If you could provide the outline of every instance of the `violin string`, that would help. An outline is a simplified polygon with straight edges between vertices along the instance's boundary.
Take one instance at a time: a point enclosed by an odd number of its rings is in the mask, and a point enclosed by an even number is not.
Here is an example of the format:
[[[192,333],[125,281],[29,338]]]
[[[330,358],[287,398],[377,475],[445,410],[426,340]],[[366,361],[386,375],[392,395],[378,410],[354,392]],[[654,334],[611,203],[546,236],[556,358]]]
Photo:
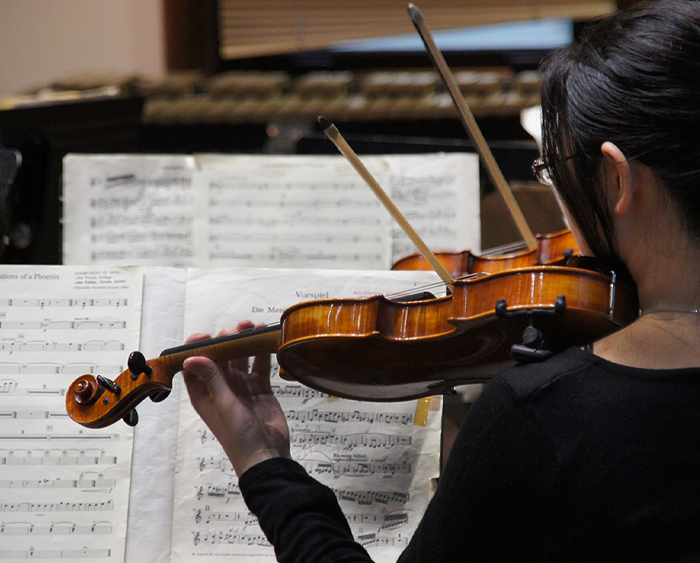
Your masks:
[[[522,241],[513,242],[505,244],[487,249],[482,252],[481,255],[487,257],[497,255],[513,253],[526,250],[527,248],[526,244]]]
[[[390,300],[394,299],[398,299],[412,295],[417,293],[429,291],[436,289],[441,289],[445,287],[445,284],[441,282],[437,282],[423,286],[412,288],[408,290],[404,290],[399,292],[396,292],[383,296]]]
[[[425,285],[385,295],[386,299],[397,299],[411,295],[420,292],[428,291],[439,288],[441,289],[446,287],[445,283],[440,281]],[[480,277],[485,274],[479,273],[468,274],[454,278],[456,280],[465,280],[463,281]]]
[[[641,311],[639,315],[641,317],[652,314],[660,313],[675,314],[699,314],[700,310],[696,309],[651,309]]]

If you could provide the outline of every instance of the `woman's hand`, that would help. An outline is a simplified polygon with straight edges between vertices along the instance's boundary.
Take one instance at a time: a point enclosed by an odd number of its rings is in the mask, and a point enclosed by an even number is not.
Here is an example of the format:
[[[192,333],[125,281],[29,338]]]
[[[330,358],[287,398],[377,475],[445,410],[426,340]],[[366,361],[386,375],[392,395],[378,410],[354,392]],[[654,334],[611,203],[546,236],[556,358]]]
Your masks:
[[[217,363],[208,358],[196,356],[185,360],[183,374],[192,405],[222,445],[239,477],[253,465],[274,457],[290,457],[289,433],[286,420],[278,400],[274,397],[270,384],[270,354],[264,354],[254,358],[252,370],[248,370],[248,358]],[[253,323],[245,321],[239,324],[236,330],[229,328],[223,329],[218,336],[253,328]],[[195,334],[187,338],[187,344],[210,337],[209,335]]]

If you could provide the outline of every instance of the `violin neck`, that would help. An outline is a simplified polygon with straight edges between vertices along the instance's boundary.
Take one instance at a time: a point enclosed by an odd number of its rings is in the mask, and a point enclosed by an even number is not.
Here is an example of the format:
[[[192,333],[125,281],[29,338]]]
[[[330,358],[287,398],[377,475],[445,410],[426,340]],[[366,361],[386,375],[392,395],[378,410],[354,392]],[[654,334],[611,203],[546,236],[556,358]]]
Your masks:
[[[164,350],[159,359],[173,368],[175,373],[181,370],[184,360],[193,356],[205,356],[217,362],[232,360],[268,353],[276,353],[280,345],[281,333],[281,324],[272,324],[264,327],[251,329],[233,334],[204,340]]]

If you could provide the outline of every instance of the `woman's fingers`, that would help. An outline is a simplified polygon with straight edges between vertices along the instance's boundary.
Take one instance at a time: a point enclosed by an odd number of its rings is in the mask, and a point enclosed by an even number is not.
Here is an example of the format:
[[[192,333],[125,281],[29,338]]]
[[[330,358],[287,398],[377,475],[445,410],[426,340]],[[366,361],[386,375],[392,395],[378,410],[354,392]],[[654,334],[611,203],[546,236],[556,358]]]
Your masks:
[[[205,340],[210,338],[212,337],[208,334],[200,333],[197,333],[190,335],[185,342],[185,344],[188,344],[203,340]]]
[[[222,392],[234,393],[244,396],[251,396],[261,394],[271,394],[271,388],[269,380],[270,376],[271,358],[270,354],[262,354],[254,358],[252,370],[249,370],[249,358],[245,357],[231,360],[227,362],[216,363],[203,357],[194,356],[185,360],[183,368],[190,371],[204,383],[210,395],[215,396]],[[252,321],[242,321],[235,327],[226,327],[219,331],[217,337],[225,336],[256,328]],[[198,333],[190,336],[186,342],[191,343],[197,342],[210,337],[206,334]]]
[[[231,335],[254,328],[254,324],[250,321],[242,321],[238,323],[237,327],[226,327],[220,330],[216,337]],[[231,360],[228,365],[233,369],[242,372],[247,372],[248,368],[248,357]]]
[[[271,362],[271,354],[262,354],[255,357],[252,366],[252,373],[257,375],[257,382],[260,393],[272,394],[272,390],[270,382]]]

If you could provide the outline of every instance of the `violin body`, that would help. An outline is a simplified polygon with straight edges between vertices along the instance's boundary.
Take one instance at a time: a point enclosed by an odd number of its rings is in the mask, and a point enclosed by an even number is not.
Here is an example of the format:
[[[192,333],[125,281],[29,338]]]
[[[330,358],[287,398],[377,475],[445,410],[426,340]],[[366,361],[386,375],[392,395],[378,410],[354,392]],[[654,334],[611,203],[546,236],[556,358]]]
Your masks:
[[[597,272],[576,268],[535,266],[464,280],[455,280],[453,295],[427,301],[394,302],[380,296],[366,299],[332,300],[298,304],[289,308],[282,316],[282,344],[277,353],[278,362],[288,376],[308,386],[339,397],[376,401],[404,400],[449,392],[455,385],[488,381],[500,370],[515,363],[511,357],[511,346],[523,342],[523,334],[531,319],[552,345],[560,350],[572,345],[581,346],[599,339],[632,321],[638,312],[634,291],[618,283],[613,285],[609,276]],[[560,295],[565,295],[566,309],[559,317],[527,313],[553,311]],[[495,310],[501,299],[514,318],[501,318]]]
[[[570,230],[565,230],[545,235],[537,235],[538,246],[532,249],[514,253],[490,255],[478,255],[467,250],[459,252],[452,252],[444,251],[434,253],[438,259],[452,276],[456,278],[477,272],[494,273],[519,268],[541,265],[552,265],[563,264],[566,259],[579,253],[578,247]],[[412,254],[399,260],[391,267],[395,270],[432,270],[431,264],[420,254]]]
[[[531,324],[541,331],[550,343],[559,349],[590,343],[631,322],[637,315],[638,307],[634,290],[602,273],[590,269],[552,266],[536,266],[454,281],[453,294],[443,297],[411,301],[393,301],[382,296],[357,299],[327,299],[296,304],[283,313],[279,327],[267,327],[165,350],[160,357],[146,361],[140,353],[131,353],[128,369],[112,381],[90,374],[82,375],[68,388],[66,408],[73,421],[92,428],[104,427],[128,415],[140,401],[169,390],[186,357],[200,355],[221,361],[275,352],[284,377],[338,397],[375,401],[399,401],[449,392],[456,385],[487,381],[504,367],[513,364],[510,347],[523,341],[523,331]],[[565,309],[553,316],[561,296],[565,297]]]

